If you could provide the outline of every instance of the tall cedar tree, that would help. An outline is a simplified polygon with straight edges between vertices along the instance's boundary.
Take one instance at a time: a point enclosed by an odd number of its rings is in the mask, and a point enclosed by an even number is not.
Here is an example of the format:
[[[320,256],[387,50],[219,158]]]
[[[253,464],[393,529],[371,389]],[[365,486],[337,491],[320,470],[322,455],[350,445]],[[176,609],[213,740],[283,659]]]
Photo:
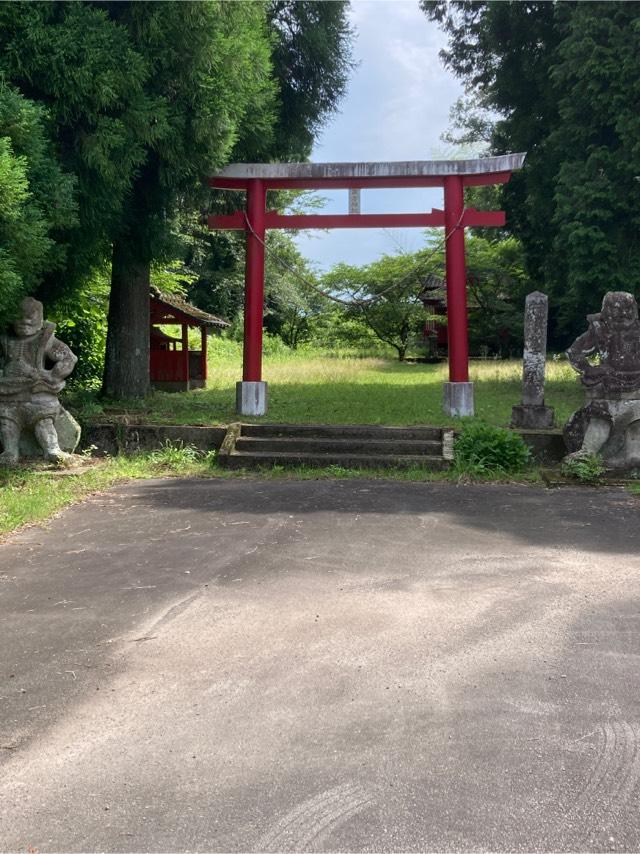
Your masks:
[[[50,302],[80,286],[93,266],[109,252],[111,234],[118,220],[134,173],[144,158],[143,138],[153,133],[152,118],[142,93],[142,82],[149,72],[142,58],[133,50],[126,32],[115,27],[104,12],[84,3],[0,3],[0,76],[37,107],[38,114],[32,109],[21,126],[23,131],[31,127],[33,135],[49,135],[53,143],[48,145],[49,156],[58,159],[64,171],[76,180],[77,221],[56,221],[53,235],[58,249],[58,262],[40,271],[41,282],[38,295]],[[67,208],[68,181],[52,183],[52,209]],[[8,124],[7,135],[16,140],[11,106],[3,110]],[[34,163],[34,153],[23,140],[18,152]],[[39,143],[40,152],[48,147],[44,140]],[[28,175],[31,188],[36,175]]]
[[[150,262],[162,255],[176,210],[202,199],[203,179],[232,158],[243,160],[259,160],[277,157],[306,157],[310,152],[315,134],[344,91],[349,70],[351,37],[344,2],[219,3],[210,1],[203,3],[106,3],[111,18],[127,29],[137,50],[152,67],[144,91],[160,105],[162,133],[156,134],[132,188],[129,208],[113,247],[112,278],[104,385],[105,394],[112,397],[141,396],[148,390],[148,294]]]
[[[640,213],[640,116],[637,107],[640,90],[640,4],[636,2],[553,3],[549,2],[433,2],[422,0],[421,7],[449,36],[449,48],[442,53],[445,62],[487,106],[499,114],[491,138],[492,152],[528,151],[525,168],[502,190],[512,232],[523,241],[528,272],[536,285],[549,293],[552,325],[550,343],[560,347],[584,325],[584,313],[595,310],[604,292],[611,289],[640,290],[640,243],[637,236]]]
[[[168,253],[172,219],[177,207],[196,203],[202,196],[204,177],[222,167],[240,136],[251,136],[255,152],[267,151],[271,138],[276,90],[270,75],[270,48],[263,5],[254,3],[189,2],[185,3],[116,2],[104,5],[112,21],[127,33],[136,51],[150,68],[142,89],[148,102],[154,104],[154,134],[145,146],[144,156],[134,178],[113,242],[112,273],[103,391],[112,398],[145,396],[149,386],[149,290],[151,261]]]

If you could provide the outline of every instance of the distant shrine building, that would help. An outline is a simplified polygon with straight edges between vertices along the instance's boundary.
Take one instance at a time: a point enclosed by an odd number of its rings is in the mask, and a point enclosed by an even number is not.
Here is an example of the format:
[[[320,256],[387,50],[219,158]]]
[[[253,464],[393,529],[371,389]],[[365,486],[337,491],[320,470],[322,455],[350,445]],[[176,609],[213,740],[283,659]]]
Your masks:
[[[150,292],[150,378],[152,387],[167,391],[187,391],[192,389],[205,387],[207,378],[207,334],[214,330],[220,331],[231,324],[194,306],[174,294],[166,294],[153,287]],[[189,346],[189,328],[200,329],[200,347],[191,350]],[[180,336],[172,336],[159,327],[168,326],[180,326]]]
[[[231,164],[208,181],[213,188],[246,192],[246,209],[227,215],[212,215],[208,221],[210,228],[244,230],[246,235],[243,377],[237,384],[237,410],[240,415],[264,415],[267,411],[267,385],[262,379],[262,342],[264,299],[265,234],[268,229],[320,229],[341,228],[444,227],[445,233],[447,336],[450,381],[444,384],[444,411],[450,416],[474,415],[473,383],[469,382],[468,363],[469,359],[464,228],[469,227],[500,227],[505,225],[504,211],[480,211],[464,206],[464,187],[507,183],[524,162],[525,153],[469,160],[333,163]],[[444,187],[444,210],[434,209],[424,213],[360,214],[359,194],[362,189]],[[349,191],[349,214],[283,214],[265,209],[267,190],[295,190],[345,189]]]

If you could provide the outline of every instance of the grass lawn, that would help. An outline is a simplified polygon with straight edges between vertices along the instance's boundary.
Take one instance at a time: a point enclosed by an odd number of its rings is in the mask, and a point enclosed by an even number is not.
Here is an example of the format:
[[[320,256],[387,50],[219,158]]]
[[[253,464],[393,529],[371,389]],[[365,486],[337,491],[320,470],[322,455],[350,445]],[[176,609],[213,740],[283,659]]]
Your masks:
[[[404,364],[390,358],[339,358],[312,351],[265,356],[263,376],[269,382],[269,410],[266,420],[274,422],[375,424],[398,425],[428,424],[437,426],[457,423],[442,413],[442,384],[447,378],[447,365]],[[69,398],[70,409],[85,417],[94,417],[99,420],[125,418],[132,422],[208,425],[226,424],[237,419],[235,412],[235,382],[242,377],[240,348],[233,342],[224,342],[225,346],[214,352],[210,362],[210,377],[207,388],[185,393],[153,393],[145,401],[100,406],[94,398],[85,398],[84,405],[77,396]],[[476,384],[476,414],[491,424],[504,425],[509,423],[512,405],[521,401],[521,362],[515,361],[479,361],[471,363],[471,378]],[[582,405],[583,395],[574,372],[567,363],[550,361],[547,368],[547,403],[556,408],[557,423],[563,423],[571,413]]]

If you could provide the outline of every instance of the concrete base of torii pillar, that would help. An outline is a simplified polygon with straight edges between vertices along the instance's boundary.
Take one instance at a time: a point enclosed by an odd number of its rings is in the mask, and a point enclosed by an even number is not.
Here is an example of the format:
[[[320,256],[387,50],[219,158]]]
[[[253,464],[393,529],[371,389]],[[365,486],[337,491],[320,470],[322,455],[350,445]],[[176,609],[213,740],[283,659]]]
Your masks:
[[[451,417],[460,417],[473,416],[475,412],[474,401],[474,382],[445,382],[443,385],[443,410],[445,414]]]
[[[245,416],[262,416],[267,413],[268,399],[268,387],[266,381],[241,381],[236,383],[236,408],[237,414]]]

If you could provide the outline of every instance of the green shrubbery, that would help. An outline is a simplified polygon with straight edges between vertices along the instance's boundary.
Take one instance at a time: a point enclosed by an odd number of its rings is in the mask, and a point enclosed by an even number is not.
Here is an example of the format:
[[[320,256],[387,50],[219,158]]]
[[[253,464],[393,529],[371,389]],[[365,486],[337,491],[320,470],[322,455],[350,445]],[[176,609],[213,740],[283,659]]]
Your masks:
[[[478,476],[500,474],[514,474],[523,470],[530,459],[530,451],[521,436],[517,433],[478,421],[467,421],[455,441],[455,453],[454,468],[457,473]]]
[[[597,454],[590,453],[568,459],[563,462],[561,470],[563,475],[580,481],[584,483],[598,483],[606,471],[602,457]]]

